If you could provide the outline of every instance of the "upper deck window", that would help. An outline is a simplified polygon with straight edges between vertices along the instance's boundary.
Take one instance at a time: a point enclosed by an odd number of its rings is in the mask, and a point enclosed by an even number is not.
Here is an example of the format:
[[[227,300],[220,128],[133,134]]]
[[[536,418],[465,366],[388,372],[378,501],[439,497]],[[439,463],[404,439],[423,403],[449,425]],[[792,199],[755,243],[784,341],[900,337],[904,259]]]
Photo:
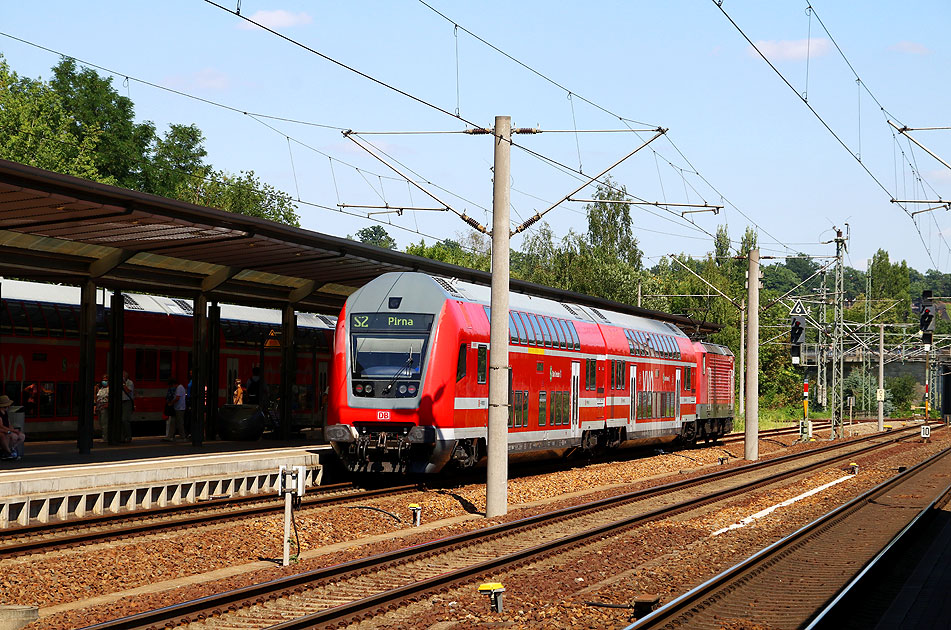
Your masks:
[[[524,313],[518,313],[519,316],[527,335],[528,343],[531,345],[536,345],[536,336],[533,329],[529,319],[528,314]]]

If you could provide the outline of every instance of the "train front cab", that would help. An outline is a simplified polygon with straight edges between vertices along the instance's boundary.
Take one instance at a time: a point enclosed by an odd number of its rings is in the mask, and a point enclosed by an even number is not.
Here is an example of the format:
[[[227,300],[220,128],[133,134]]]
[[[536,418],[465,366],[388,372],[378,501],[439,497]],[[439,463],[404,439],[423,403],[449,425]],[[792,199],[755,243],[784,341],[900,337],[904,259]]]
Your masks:
[[[454,383],[452,377],[457,371],[461,332],[464,326],[459,302],[448,300],[445,291],[429,277],[419,274],[388,274],[353,294],[348,300],[338,322],[332,376],[330,415],[325,436],[347,467],[352,471],[426,473],[439,471],[449,459],[455,446],[453,427]]]

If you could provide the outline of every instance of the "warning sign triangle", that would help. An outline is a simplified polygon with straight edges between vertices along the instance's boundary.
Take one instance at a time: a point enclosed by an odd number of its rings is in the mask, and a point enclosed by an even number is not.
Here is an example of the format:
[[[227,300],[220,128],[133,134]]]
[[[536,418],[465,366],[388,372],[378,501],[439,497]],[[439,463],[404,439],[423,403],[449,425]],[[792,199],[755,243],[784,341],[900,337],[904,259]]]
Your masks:
[[[790,316],[808,316],[808,311],[804,306],[801,300],[795,300],[793,308],[790,311]]]

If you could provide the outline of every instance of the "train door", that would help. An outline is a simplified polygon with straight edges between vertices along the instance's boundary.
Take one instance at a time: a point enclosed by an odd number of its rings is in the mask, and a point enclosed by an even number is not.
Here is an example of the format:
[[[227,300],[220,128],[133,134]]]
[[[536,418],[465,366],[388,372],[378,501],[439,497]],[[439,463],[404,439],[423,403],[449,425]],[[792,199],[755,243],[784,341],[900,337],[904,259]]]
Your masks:
[[[675,386],[675,418],[678,425],[680,425],[681,421],[681,369],[676,369]]]
[[[326,425],[327,411],[326,407],[329,396],[324,394],[328,393],[328,362],[322,359],[318,364],[318,368],[317,389],[315,393],[315,402],[318,406],[318,416],[322,425]]]
[[[637,368],[636,364],[630,364],[630,371],[629,379],[630,391],[629,416],[629,423],[633,425],[636,423],[637,417],[636,408],[637,400],[637,393],[636,384],[637,380],[636,376],[637,372]]]
[[[577,434],[580,425],[579,416],[580,377],[580,362],[574,360],[571,365],[570,400],[570,428],[573,435]]]

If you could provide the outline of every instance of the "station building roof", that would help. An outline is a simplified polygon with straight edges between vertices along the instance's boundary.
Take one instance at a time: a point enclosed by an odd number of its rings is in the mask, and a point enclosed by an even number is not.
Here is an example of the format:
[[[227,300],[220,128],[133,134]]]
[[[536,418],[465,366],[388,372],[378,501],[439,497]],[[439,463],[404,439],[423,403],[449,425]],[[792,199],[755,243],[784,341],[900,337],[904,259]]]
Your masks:
[[[297,310],[337,315],[347,297],[362,285],[385,272],[414,271],[485,285],[491,284],[491,274],[282,224],[93,182],[0,159],[0,276],[72,284],[92,279],[100,286],[123,290],[193,298],[204,292],[210,301],[275,308],[291,303]],[[511,291],[671,322],[689,334],[714,332],[718,325],[513,279]]]

